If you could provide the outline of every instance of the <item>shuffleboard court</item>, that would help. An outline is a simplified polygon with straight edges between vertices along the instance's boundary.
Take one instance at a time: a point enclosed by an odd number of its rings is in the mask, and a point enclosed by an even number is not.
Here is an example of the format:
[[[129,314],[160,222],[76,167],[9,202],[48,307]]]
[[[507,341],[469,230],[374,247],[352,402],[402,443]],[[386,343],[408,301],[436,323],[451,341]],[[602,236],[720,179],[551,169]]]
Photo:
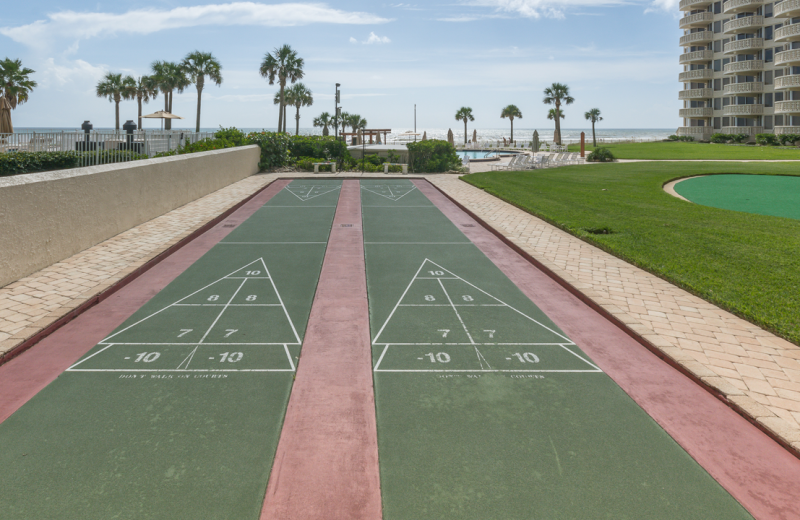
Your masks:
[[[198,260],[57,379],[0,424],[0,487],[0,519],[60,518],[155,518],[258,519],[339,195],[341,180],[291,183]]]
[[[410,189],[402,198],[387,196],[383,185],[402,186],[404,181],[361,181],[363,220],[384,519],[591,518],[693,518],[716,519],[751,518],[748,513],[544,314],[418,189]]]

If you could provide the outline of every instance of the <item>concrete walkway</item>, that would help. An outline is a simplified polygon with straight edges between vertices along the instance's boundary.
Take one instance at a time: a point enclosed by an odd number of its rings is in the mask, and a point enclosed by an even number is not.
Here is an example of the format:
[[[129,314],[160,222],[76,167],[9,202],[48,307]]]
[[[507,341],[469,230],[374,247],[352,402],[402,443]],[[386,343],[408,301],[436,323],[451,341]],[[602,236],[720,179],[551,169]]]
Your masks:
[[[723,397],[729,404],[800,454],[800,347],[772,334],[568,234],[450,175],[427,175],[427,179],[581,293],[587,299],[619,321],[651,347]],[[0,364],[79,310],[86,307],[115,285],[222,214],[278,178],[314,177],[304,173],[257,174],[130,230],[0,289]],[[365,177],[393,177],[366,173]],[[361,175],[344,174],[336,177],[357,177]]]

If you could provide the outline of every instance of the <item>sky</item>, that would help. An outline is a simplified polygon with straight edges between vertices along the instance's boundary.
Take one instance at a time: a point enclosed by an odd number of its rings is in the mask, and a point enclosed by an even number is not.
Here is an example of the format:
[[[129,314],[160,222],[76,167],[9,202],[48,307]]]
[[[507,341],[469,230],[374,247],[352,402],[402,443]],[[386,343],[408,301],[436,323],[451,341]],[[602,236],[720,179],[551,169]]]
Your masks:
[[[114,126],[114,104],[95,95],[95,86],[108,71],[135,76],[148,74],[153,60],[179,61],[195,49],[212,53],[222,65],[223,84],[207,85],[203,93],[202,127],[276,128],[279,113],[272,100],[277,88],[257,72],[265,54],[287,43],[306,61],[302,82],[313,91],[314,105],[301,110],[301,127],[311,127],[312,118],[325,111],[333,113],[335,83],[341,83],[343,109],[366,118],[370,128],[413,128],[416,103],[418,129],[459,127],[453,116],[462,105],[473,108],[476,128],[503,128],[510,124],[499,115],[508,103],[518,106],[524,117],[514,122],[517,128],[550,127],[542,90],[554,82],[567,84],[576,102],[565,108],[564,128],[591,128],[583,114],[592,107],[601,109],[604,128],[677,128],[679,55],[678,0],[438,0],[398,2],[355,0],[319,2],[233,2],[190,0],[140,0],[136,2],[74,2],[34,0],[5,3],[0,13],[0,57],[20,58],[38,84],[29,101],[12,112],[15,127],[77,127],[87,119],[97,128]],[[194,127],[197,94],[193,85],[173,99],[173,113],[187,117],[173,127]],[[136,101],[121,103],[121,121],[137,118]],[[164,109],[162,96],[143,108],[146,113]],[[150,120],[144,126],[158,128],[158,120]]]

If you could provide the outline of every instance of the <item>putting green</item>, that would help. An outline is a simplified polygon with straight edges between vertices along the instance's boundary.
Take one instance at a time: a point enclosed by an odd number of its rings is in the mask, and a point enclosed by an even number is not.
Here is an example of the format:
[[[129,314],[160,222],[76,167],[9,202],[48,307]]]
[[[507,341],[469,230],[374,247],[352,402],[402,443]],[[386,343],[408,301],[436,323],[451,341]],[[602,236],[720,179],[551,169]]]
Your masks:
[[[578,518],[653,519],[695,518],[714,519],[751,518],[745,510],[547,317],[409,181],[361,181],[363,219],[382,492],[385,519],[574,519]]]
[[[85,519],[92,518],[145,519],[182,518],[227,519],[259,518],[261,508],[341,186],[341,181],[294,181],[154,297],[96,347],[0,425],[0,490],[0,516],[4,519]]]
[[[692,178],[680,182],[675,185],[675,192],[695,203],[712,207],[762,215],[782,217],[800,220],[800,177],[771,175],[742,175],[726,174]]]

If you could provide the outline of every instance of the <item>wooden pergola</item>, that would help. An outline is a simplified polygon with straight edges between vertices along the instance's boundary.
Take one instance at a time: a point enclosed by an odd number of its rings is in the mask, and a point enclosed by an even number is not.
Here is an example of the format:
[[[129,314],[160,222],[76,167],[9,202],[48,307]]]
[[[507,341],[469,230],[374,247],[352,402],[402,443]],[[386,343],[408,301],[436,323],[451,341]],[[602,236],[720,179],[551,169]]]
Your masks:
[[[379,143],[380,141],[380,135],[383,134],[383,143],[386,143],[387,134],[393,131],[390,129],[365,129],[361,130],[361,134],[364,139],[369,136],[369,144],[376,144],[372,141],[374,136]],[[351,132],[347,133],[343,132],[339,134],[342,136],[349,137],[349,136],[358,137],[359,133],[355,133]]]

